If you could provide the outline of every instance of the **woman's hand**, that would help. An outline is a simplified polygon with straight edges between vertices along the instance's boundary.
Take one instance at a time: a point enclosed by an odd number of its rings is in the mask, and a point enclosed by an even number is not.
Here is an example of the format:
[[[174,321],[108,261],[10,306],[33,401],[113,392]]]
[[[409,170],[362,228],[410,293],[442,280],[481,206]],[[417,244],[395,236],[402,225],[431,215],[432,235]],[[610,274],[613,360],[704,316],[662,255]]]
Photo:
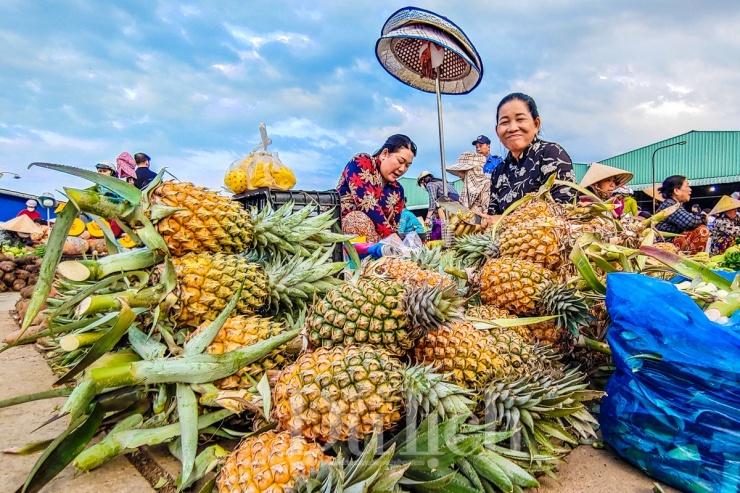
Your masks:
[[[481,216],[481,228],[484,230],[491,226],[497,222],[501,216],[499,215],[492,215],[480,213],[477,215]]]

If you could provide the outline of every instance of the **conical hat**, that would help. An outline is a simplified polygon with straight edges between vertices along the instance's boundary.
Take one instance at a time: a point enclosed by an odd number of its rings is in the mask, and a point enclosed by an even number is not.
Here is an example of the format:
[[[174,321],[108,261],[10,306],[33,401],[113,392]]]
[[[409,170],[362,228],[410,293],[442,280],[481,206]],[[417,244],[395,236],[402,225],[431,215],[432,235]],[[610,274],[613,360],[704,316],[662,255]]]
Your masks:
[[[589,168],[582,179],[580,185],[583,187],[587,187],[607,178],[614,177],[616,186],[619,187],[626,184],[633,178],[633,174],[627,171],[599,163],[595,162],[589,165]]]
[[[44,231],[37,225],[26,215],[22,215],[2,223],[0,223],[0,228],[18,233],[31,234],[38,234]]]
[[[652,198],[654,198],[658,201],[662,202],[664,199],[662,195],[658,192],[658,189],[663,185],[659,184],[655,184],[647,187],[642,190],[645,194]]]
[[[736,209],[740,208],[740,200],[734,199],[731,196],[723,195],[718,202],[710,212],[709,215],[716,215],[720,213],[725,212],[729,210]]]

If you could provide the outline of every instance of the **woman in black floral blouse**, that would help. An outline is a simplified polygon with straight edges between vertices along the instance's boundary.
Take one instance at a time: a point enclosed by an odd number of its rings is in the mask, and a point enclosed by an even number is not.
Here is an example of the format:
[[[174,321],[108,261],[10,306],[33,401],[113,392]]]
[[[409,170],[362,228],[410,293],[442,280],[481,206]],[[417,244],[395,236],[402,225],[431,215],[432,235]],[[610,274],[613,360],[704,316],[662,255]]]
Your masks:
[[[493,224],[508,207],[528,193],[537,191],[553,173],[560,180],[574,182],[575,178],[571,158],[563,148],[557,144],[538,139],[541,122],[535,101],[530,96],[520,93],[512,93],[503,98],[497,107],[496,124],[496,131],[501,143],[510,151],[503,161],[495,168],[491,178],[491,193],[488,214],[484,219],[485,225]],[[554,186],[551,191],[552,198],[559,202],[568,202],[573,200],[575,196],[574,190],[566,186]]]

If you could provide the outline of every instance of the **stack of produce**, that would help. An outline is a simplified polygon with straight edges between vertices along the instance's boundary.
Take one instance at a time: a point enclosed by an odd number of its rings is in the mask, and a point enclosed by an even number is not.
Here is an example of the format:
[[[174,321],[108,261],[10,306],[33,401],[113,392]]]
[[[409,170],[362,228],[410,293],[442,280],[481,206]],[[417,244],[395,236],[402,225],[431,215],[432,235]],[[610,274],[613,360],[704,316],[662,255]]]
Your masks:
[[[38,280],[42,258],[24,249],[23,254],[17,256],[10,253],[0,253],[0,292],[11,291],[20,291],[29,286],[34,286]],[[42,249],[37,252],[43,254]]]
[[[70,415],[70,428],[43,453],[26,484],[36,490],[70,462],[87,472],[117,455],[145,445],[167,443],[183,465],[177,484],[186,489],[203,477],[221,492],[260,491],[519,491],[539,485],[536,476],[551,472],[575,444],[594,438],[595,420],[585,404],[601,395],[588,389],[585,373],[566,365],[556,351],[561,345],[546,345],[531,323],[552,323],[552,316],[565,317],[551,338],[557,342],[580,327],[585,300],[575,289],[577,282],[559,278],[569,268],[566,219],[553,215],[544,226],[531,221],[529,235],[519,239],[503,228],[495,249],[484,244],[478,256],[491,255],[475,283],[463,283],[464,267],[451,253],[432,250],[412,259],[389,258],[340,275],[346,264],[329,262],[332,245],[347,238],[327,230],[333,223],[331,212],[315,215],[312,207],[293,213],[291,203],[277,210],[249,211],[219,194],[188,183],[154,181],[143,192],[107,176],[57,165],[44,165],[85,178],[118,194],[121,200],[112,201],[95,188],[64,191],[71,200],[60,213],[50,237],[40,279],[22,322],[25,329],[47,303],[48,329],[43,333],[60,390],[27,397],[25,401],[57,395],[69,395],[59,415]],[[59,262],[67,232],[80,212],[116,219],[139,248],[94,259]],[[245,438],[230,454],[218,443],[199,448],[199,438]],[[508,287],[490,263],[499,262],[511,273]],[[547,246],[530,252],[520,244],[539,241]],[[502,304],[528,320],[493,310]],[[99,430],[107,433],[101,441],[88,445]],[[565,288],[543,282],[548,279],[565,282]],[[516,286],[514,273],[525,281]]]

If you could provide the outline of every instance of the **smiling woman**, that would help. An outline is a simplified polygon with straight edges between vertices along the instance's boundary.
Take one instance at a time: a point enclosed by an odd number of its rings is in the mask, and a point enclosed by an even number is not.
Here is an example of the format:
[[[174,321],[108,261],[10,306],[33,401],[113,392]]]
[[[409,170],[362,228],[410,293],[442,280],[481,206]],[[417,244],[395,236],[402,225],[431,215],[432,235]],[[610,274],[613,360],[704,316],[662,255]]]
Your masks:
[[[574,182],[575,178],[571,158],[562,147],[555,143],[540,140],[538,136],[541,122],[536,103],[530,96],[520,93],[512,93],[503,98],[497,107],[496,124],[496,131],[501,143],[510,151],[503,161],[495,168],[491,178],[491,194],[486,224],[491,224],[512,204],[528,193],[536,191],[554,174],[558,180]],[[554,186],[550,192],[554,200],[561,202],[568,202],[576,196],[572,188],[565,186]]]
[[[397,180],[407,172],[416,154],[416,145],[405,135],[397,134],[388,138],[381,148],[372,155],[364,153],[356,154],[345,167],[337,187],[340,197],[343,233],[359,236],[365,236],[368,242],[374,243],[398,231],[398,225],[406,201],[403,188]]]

